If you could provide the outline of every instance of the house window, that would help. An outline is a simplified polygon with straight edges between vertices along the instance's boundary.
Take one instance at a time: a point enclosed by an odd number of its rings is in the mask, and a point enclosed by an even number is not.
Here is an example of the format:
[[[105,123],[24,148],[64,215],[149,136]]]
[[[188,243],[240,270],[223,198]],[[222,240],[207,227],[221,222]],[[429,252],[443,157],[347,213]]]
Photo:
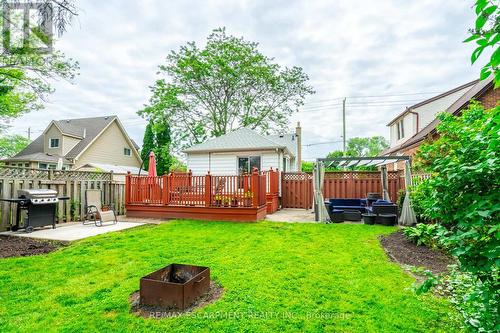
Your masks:
[[[131,149],[129,148],[124,148],[124,155],[127,156],[131,156]]]
[[[261,168],[261,157],[259,156],[250,156],[246,157],[239,157],[238,160],[238,173],[240,174],[251,173],[251,170],[253,170],[253,168],[257,168],[259,171]]]
[[[59,146],[59,139],[57,138],[50,138],[49,141],[49,148],[58,148]]]
[[[404,130],[404,123],[402,118],[397,124],[397,135],[399,141],[401,139],[405,137]]]
[[[41,169],[47,169],[48,167],[49,166],[45,163],[38,163],[38,168]]]

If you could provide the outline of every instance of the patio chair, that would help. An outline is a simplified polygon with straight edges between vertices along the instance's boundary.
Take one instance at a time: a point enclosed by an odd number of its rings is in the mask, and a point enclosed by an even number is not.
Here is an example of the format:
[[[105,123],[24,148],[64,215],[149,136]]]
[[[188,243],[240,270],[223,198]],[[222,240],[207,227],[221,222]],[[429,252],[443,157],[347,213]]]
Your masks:
[[[102,226],[104,222],[108,222],[112,221],[115,225],[117,222],[117,218],[114,210],[112,205],[103,205],[101,199],[101,190],[95,189],[87,189],[85,193],[87,205],[86,209],[87,215],[87,219],[83,222],[84,226],[88,222],[92,223],[93,221],[96,226]]]

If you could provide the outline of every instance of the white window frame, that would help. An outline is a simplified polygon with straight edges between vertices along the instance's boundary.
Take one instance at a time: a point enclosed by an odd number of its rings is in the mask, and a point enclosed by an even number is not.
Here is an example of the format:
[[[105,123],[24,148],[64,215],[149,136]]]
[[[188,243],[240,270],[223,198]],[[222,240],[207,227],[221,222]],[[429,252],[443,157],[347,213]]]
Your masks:
[[[244,158],[248,159],[248,169],[250,169],[250,158],[253,157],[259,157],[259,171],[263,170],[262,169],[262,155],[248,155],[244,156],[236,156],[236,161],[237,173],[239,176],[239,160],[240,158]],[[252,170],[250,170],[250,175],[252,172]]]
[[[124,146],[123,151],[124,156],[128,156],[128,157],[132,156],[132,152],[131,148],[125,147]],[[126,154],[126,152],[127,151],[130,153]]]
[[[53,148],[59,148],[60,146],[60,139],[58,138],[49,138],[49,144],[48,142],[49,148],[55,149]],[[57,140],[57,146],[53,146],[52,144],[52,140]]]

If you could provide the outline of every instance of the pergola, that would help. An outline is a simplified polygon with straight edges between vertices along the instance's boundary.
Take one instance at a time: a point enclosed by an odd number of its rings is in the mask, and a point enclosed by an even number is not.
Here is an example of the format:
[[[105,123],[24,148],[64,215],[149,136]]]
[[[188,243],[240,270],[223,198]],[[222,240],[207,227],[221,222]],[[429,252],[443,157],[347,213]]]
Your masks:
[[[365,166],[374,166],[381,168],[382,189],[383,200],[389,200],[387,164],[394,163],[401,161],[405,161],[405,180],[406,192],[399,221],[399,225],[411,225],[416,223],[416,219],[415,214],[411,206],[410,193],[410,188],[412,181],[410,164],[412,159],[408,156],[378,156],[376,157],[350,157],[318,158],[316,161],[315,168],[313,172],[314,208],[316,221],[326,221],[328,217],[328,213],[324,204],[323,189],[325,168],[333,166],[343,168]]]

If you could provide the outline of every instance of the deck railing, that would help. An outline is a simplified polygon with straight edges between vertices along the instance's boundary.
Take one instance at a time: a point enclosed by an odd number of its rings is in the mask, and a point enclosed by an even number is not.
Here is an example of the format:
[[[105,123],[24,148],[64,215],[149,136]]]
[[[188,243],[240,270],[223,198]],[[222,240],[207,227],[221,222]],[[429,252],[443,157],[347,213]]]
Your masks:
[[[207,174],[202,176],[194,176],[191,172],[183,173],[171,173],[167,175],[154,177],[146,176],[133,176],[129,173],[126,178],[126,204],[135,204],[181,206],[224,207],[259,207],[266,204],[266,188],[277,191],[279,184],[277,171],[271,170],[262,174],[255,170],[251,174],[224,176]],[[272,179],[270,183],[265,179]]]

